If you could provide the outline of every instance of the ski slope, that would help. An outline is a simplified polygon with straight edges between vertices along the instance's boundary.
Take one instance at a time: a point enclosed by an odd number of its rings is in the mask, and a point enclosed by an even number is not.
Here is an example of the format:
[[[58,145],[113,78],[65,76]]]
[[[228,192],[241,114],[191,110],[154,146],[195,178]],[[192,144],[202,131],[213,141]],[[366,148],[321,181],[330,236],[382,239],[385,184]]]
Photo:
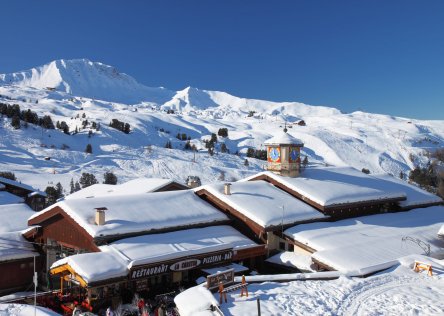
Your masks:
[[[417,164],[425,165],[429,159],[424,154],[444,145],[444,121],[425,121],[360,112],[342,113],[337,109],[321,106],[312,106],[296,102],[274,102],[236,97],[224,92],[202,90],[190,87],[176,92],[163,88],[146,87],[113,67],[84,59],[71,60],[58,60],[30,70],[0,75],[0,102],[20,105],[21,109],[32,109],[40,116],[50,115],[54,123],[64,120],[72,133],[77,127],[79,134],[67,135],[60,130],[44,130],[31,124],[26,128],[15,130],[10,126],[10,119],[0,118],[0,168],[15,172],[19,179],[43,190],[47,185],[59,182],[66,188],[71,178],[78,179],[83,171],[94,173],[101,182],[103,172],[113,171],[121,182],[140,177],[164,177],[183,182],[188,175],[200,176],[204,184],[220,181],[234,181],[262,170],[265,162],[248,158],[249,166],[244,166],[245,154],[248,147],[265,149],[264,142],[287,124],[289,133],[305,143],[302,153],[313,164],[351,166],[359,170],[366,167],[373,173],[387,173],[398,177],[401,171],[406,173]],[[220,128],[228,128],[229,138],[219,138],[215,156],[209,156],[203,142]],[[112,118],[131,124],[131,134],[125,134],[108,126]],[[187,135],[198,149],[197,153],[182,150],[185,142],[175,138],[178,133]],[[84,120],[101,124],[100,131],[93,130],[91,138],[87,137],[91,126],[81,129]],[[220,145],[223,141],[232,154],[220,153]],[[83,153],[88,143],[92,144],[93,154]],[[173,150],[164,148],[167,141],[172,141]],[[304,119],[306,127],[295,124]],[[167,114],[166,110],[174,110],[174,114]]]

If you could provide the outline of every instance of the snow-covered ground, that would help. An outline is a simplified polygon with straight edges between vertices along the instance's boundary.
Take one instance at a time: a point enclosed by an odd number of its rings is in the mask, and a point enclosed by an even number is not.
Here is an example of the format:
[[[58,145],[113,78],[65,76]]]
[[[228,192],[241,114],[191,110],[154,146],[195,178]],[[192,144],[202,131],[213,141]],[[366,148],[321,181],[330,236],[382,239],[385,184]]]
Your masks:
[[[53,311],[43,307],[37,306],[36,311],[34,307],[34,306],[22,304],[0,304],[0,316],[28,316],[32,315],[41,316],[57,316],[61,315]]]
[[[239,98],[223,92],[201,90],[191,87],[176,92],[161,88],[150,88],[137,83],[135,79],[109,66],[87,60],[58,60],[33,70],[0,76],[0,102],[20,105],[22,109],[31,109],[41,116],[49,114],[54,122],[65,121],[72,132],[77,128],[81,131],[75,135],[67,135],[59,130],[44,130],[30,124],[28,128],[13,130],[7,117],[0,120],[0,158],[3,168],[15,172],[21,181],[43,189],[48,185],[61,182],[66,190],[71,179],[78,180],[82,172],[94,173],[101,182],[104,171],[112,171],[117,175],[120,183],[139,177],[159,177],[171,178],[182,183],[188,175],[200,176],[204,185],[219,181],[240,179],[262,170],[264,162],[248,158],[249,166],[244,166],[245,157],[220,153],[220,143],[224,142],[231,153],[245,153],[248,147],[264,149],[264,143],[287,124],[289,133],[306,144],[301,153],[313,163],[343,166],[348,165],[360,170],[365,167],[373,173],[388,173],[397,177],[413,168],[415,164],[425,164],[428,160],[423,153],[444,146],[444,125],[442,121],[423,121],[362,112],[342,113],[336,109],[293,102],[276,102]],[[219,143],[216,147],[217,154],[211,157],[206,151],[203,141],[220,128],[228,128],[228,138],[219,137]],[[125,134],[108,126],[112,118],[131,124],[131,134]],[[186,141],[176,139],[177,133],[186,135],[200,151],[196,153],[182,150]],[[88,137],[89,127],[81,129],[84,120],[101,124],[100,132],[93,130],[92,138]],[[92,144],[93,154],[83,153],[88,143]],[[164,148],[167,141],[172,141],[173,150]],[[293,123],[304,119],[306,127]],[[176,114],[166,114],[167,109],[174,109]],[[55,92],[45,88],[56,88]]]
[[[240,297],[240,290],[228,294],[228,303],[223,303],[220,307],[224,315],[257,315],[257,299],[260,300],[261,311],[262,315],[444,315],[444,262],[420,256],[403,257],[397,266],[389,270],[367,278],[354,278],[342,276],[335,280],[297,281],[283,283],[269,282],[248,284],[249,297]],[[208,311],[203,314],[202,310],[208,309],[209,305],[218,302],[218,293],[209,299],[203,288],[196,287],[183,293],[183,296],[175,300],[184,316],[193,314],[212,315]],[[418,260],[432,263],[434,271],[433,277],[428,276],[425,272],[417,273],[412,270],[414,260]],[[200,303],[193,308],[192,302]],[[184,297],[188,304],[184,304]]]

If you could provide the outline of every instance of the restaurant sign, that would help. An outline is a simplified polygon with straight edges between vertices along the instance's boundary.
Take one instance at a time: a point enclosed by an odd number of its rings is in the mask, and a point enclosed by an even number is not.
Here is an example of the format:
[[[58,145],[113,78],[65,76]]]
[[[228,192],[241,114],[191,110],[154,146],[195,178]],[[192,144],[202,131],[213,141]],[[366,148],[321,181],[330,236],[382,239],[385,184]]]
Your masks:
[[[225,251],[209,254],[202,255],[189,258],[178,261],[170,261],[162,263],[153,264],[135,267],[131,269],[130,274],[130,279],[136,279],[154,276],[172,271],[183,271],[196,268],[200,268],[215,264],[218,264],[228,262],[232,260],[233,253],[232,250]]]

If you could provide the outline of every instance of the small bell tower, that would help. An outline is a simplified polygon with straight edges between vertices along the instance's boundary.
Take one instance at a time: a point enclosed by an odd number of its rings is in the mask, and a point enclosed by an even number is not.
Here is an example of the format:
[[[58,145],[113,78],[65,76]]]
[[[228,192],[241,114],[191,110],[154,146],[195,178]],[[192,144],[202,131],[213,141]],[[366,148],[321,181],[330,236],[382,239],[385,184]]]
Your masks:
[[[265,144],[267,151],[267,169],[282,176],[293,177],[297,177],[300,173],[300,163],[301,165],[300,153],[301,149],[304,145],[302,141],[288,134],[286,126],[285,126],[284,130],[280,132],[270,139],[265,142]]]

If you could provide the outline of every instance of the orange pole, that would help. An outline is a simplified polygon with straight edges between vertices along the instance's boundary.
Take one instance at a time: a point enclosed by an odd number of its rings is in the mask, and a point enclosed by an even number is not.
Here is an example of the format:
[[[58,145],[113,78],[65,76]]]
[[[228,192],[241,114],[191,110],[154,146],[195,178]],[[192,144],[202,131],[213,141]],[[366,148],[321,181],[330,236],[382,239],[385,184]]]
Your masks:
[[[60,277],[60,283],[61,281],[60,286],[60,294],[63,295],[63,276]]]

